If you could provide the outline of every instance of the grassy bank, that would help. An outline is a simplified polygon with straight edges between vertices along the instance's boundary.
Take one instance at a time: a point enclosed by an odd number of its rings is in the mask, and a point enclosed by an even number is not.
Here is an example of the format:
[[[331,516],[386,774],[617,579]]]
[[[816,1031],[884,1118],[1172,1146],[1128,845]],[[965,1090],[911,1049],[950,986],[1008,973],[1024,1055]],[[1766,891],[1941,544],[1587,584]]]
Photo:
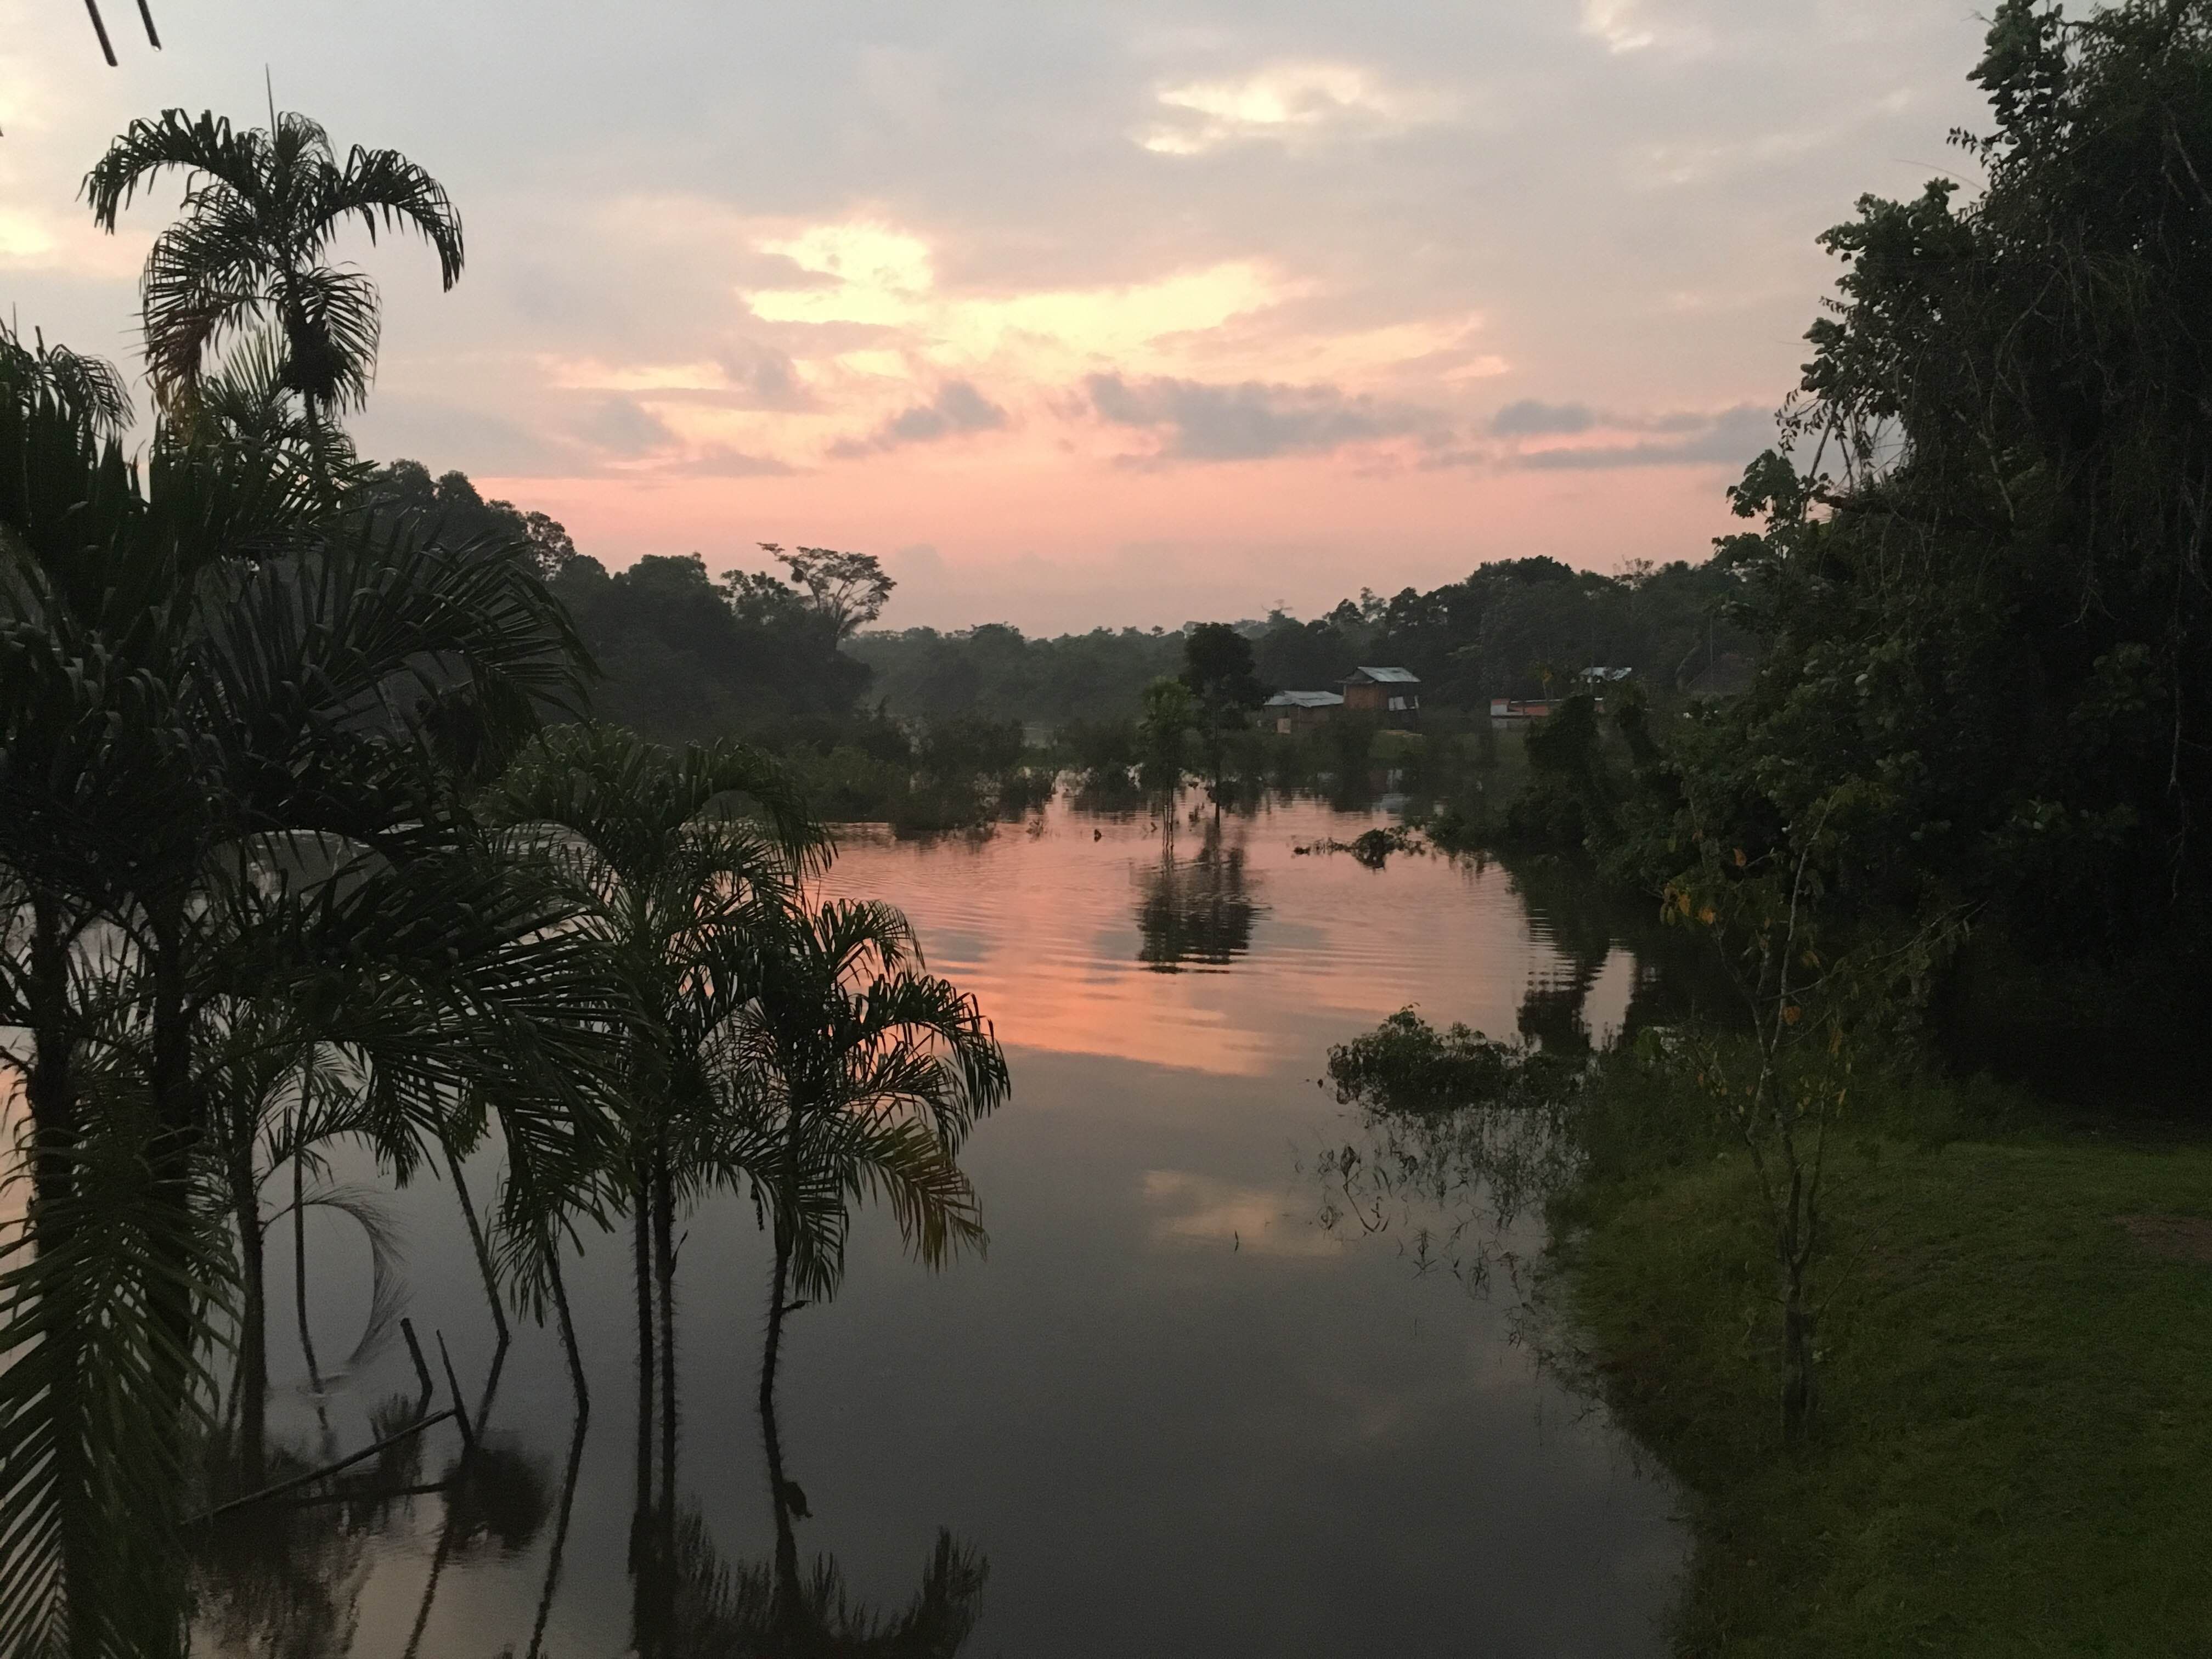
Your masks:
[[[1689,1488],[1698,1547],[1679,1619],[1680,1651],[1750,1655],[2212,1654],[2212,1549],[2204,1517],[2212,1483],[2212,1263],[2175,1259],[2193,1240],[2128,1218],[2212,1215],[2212,1149],[2027,1126],[2025,1103],[1995,1091],[1927,1085],[1886,1104],[1885,1121],[1943,1127],[1941,1139],[1863,1132],[1833,1167],[1820,1433],[1808,1449],[1788,1453],[1779,1440],[1772,1255],[1744,1156],[1705,1136],[1697,1104],[1678,1087],[1625,1063],[1606,1086],[1592,1178],[1560,1206],[1565,1296],[1605,1389],[1626,1422]]]

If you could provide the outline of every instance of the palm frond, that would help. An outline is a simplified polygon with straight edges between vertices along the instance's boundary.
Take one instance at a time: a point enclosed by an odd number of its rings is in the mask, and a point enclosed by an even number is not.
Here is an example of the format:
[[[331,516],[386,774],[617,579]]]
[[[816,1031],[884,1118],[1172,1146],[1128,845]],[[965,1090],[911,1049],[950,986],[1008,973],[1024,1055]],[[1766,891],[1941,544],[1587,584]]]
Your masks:
[[[323,175],[314,210],[320,219],[333,222],[356,216],[373,240],[381,229],[413,228],[438,254],[443,287],[450,290],[461,275],[465,257],[461,219],[445,188],[424,169],[397,151],[355,146],[342,169]]]
[[[209,174],[243,197],[253,197],[260,183],[264,136],[250,131],[234,131],[228,118],[205,112],[196,118],[173,107],[152,120],[135,119],[88,173],[80,189],[100,228],[113,232],[120,209],[129,205],[137,191],[171,170]]]
[[[226,1262],[195,1211],[169,1202],[147,1157],[146,1106],[108,1094],[94,1132],[68,1157],[66,1180],[46,1180],[30,1224],[0,1247],[0,1652],[118,1658],[175,1649],[183,1611],[182,1445],[213,1386],[202,1356],[216,1333],[204,1316],[181,1329],[171,1322],[172,1310],[204,1305],[204,1292],[226,1284]]]

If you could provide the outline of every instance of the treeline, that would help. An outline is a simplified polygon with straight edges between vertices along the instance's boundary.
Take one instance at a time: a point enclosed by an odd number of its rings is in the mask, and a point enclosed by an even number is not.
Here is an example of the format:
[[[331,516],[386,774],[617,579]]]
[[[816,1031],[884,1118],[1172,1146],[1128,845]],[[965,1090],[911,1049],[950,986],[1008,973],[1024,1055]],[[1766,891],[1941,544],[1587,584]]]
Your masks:
[[[564,526],[544,514],[483,497],[465,473],[453,470],[435,477],[417,460],[402,459],[371,472],[362,491],[370,503],[398,510],[458,544],[473,544],[527,560],[568,611],[599,672],[586,693],[592,714],[662,741],[680,742],[745,732],[789,716],[842,714],[854,708],[869,685],[868,668],[837,649],[841,641],[878,615],[895,583],[872,558],[817,549],[763,548],[785,572],[733,570],[713,578],[699,555],[647,556],[617,573],[576,547]]]
[[[1425,592],[1408,587],[1387,600],[1368,592],[1306,622],[1283,612],[1234,626],[1252,642],[1255,673],[1266,689],[1330,689],[1362,663],[1407,666],[1422,678],[1424,704],[1474,711],[1496,696],[1526,696],[1567,687],[1584,666],[1631,666],[1646,684],[1662,688],[1735,689],[1756,643],[1736,605],[1743,585],[1728,567],[1716,563],[1634,564],[1618,576],[1577,571],[1549,556],[1486,562],[1463,580]],[[1182,668],[1182,633],[1134,629],[1032,639],[1002,623],[950,633],[927,629],[859,633],[844,647],[875,673],[871,693],[895,714],[927,719],[963,713],[1049,723],[1137,716],[1145,686]]]

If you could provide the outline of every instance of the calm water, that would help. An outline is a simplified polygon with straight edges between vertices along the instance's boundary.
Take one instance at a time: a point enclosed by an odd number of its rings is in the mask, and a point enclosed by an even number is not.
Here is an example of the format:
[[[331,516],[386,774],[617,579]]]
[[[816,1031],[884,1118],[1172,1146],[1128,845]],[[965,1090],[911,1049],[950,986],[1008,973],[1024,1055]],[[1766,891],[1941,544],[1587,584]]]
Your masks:
[[[1565,1391],[1516,1342],[1512,1295],[1470,1288],[1469,1252],[1491,1233],[1473,1196],[1389,1194],[1355,1219],[1319,1160],[1332,1149],[1376,1150],[1362,1118],[1316,1085],[1328,1048],[1410,1001],[1432,1018],[1572,1042],[1616,1025],[1652,987],[1604,908],[1565,878],[1525,893],[1505,872],[1401,856],[1379,872],[1293,846],[1365,828],[1366,819],[1300,804],[1211,824],[1085,817],[1057,802],[1042,820],[971,842],[849,840],[831,885],[905,906],[936,969],[978,994],[1011,1054],[1016,1096],[969,1148],[993,1239],[988,1257],[933,1275],[903,1259],[883,1217],[862,1226],[841,1299],[792,1317],[780,1413],[787,1465],[810,1503],[800,1550],[834,1558],[855,1601],[894,1613],[915,1595],[941,1528],[988,1565],[972,1656],[1555,1656],[1650,1653],[1684,1548],[1669,1498],[1589,1403]],[[591,1414],[580,1440],[566,1370],[551,1333],[520,1326],[488,1415],[496,1480],[465,1507],[431,1494],[349,1510],[324,1504],[274,1512],[229,1533],[198,1645],[218,1653],[619,1656],[631,1643],[627,1545],[634,1480],[634,1320],[626,1233],[591,1237],[568,1278],[590,1376]],[[718,1553],[733,1566],[769,1559],[775,1540],[753,1399],[769,1255],[747,1205],[719,1198],[690,1218],[680,1259],[683,1489]],[[494,1341],[450,1185],[427,1182],[388,1201],[406,1243],[405,1310],[421,1333],[442,1332],[468,1395],[483,1388]],[[303,1456],[367,1444],[372,1409],[415,1387],[404,1346],[391,1343],[310,1400],[289,1311],[289,1228],[272,1231],[273,1427]],[[368,1251],[351,1221],[319,1209],[309,1225],[316,1343],[328,1371],[352,1346],[369,1303]],[[392,1485],[436,1480],[459,1446],[445,1425]],[[1527,1252],[1541,1242],[1525,1221],[1493,1243]],[[471,1170],[478,1204],[491,1201],[496,1164]]]

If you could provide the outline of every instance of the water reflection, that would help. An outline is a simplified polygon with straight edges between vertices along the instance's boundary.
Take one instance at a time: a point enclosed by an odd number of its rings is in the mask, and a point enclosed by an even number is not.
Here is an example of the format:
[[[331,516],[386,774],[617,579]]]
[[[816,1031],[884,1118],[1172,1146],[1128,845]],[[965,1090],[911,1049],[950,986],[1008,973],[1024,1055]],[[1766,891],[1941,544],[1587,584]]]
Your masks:
[[[1137,920],[1142,942],[1138,959],[1154,971],[1176,972],[1188,966],[1223,968],[1251,949],[1255,921],[1261,910],[1254,896],[1256,884],[1247,867],[1248,822],[1232,818],[1233,833],[1225,831],[1220,813],[1200,813],[1196,848],[1180,854],[1176,817],[1171,807],[1162,817],[1160,852],[1157,863],[1139,872]]]
[[[1682,1556],[1671,1492],[1628,1468],[1606,1431],[1516,1346],[1507,1298],[1435,1294],[1539,1239],[1529,1215],[1499,1236],[1482,1170],[1441,1127],[1375,1133],[1314,1082],[1325,1051],[1403,1006],[1501,1034],[1565,1013],[1558,1044],[1662,1012],[1670,988],[1648,980],[1638,920],[1585,903],[1574,872],[1395,858],[1381,872],[1291,850],[1387,822],[1278,798],[1238,813],[1185,798],[1168,837],[1157,801],[1086,817],[1059,799],[1030,827],[925,845],[853,834],[831,878],[836,891],[901,903],[939,969],[976,992],[1012,1051],[1016,1096],[968,1148],[994,1243],[988,1259],[939,1276],[915,1271],[886,1218],[855,1229],[855,1273],[835,1305],[801,1315],[773,1449],[752,1404],[772,1245],[747,1203],[717,1197],[694,1212],[678,1260],[682,1469],[663,1480],[665,1414],[639,1409],[631,1241],[588,1230],[565,1264],[592,1417],[580,1418],[554,1327],[521,1320],[483,1447],[494,1491],[434,1492],[460,1462],[457,1426],[354,1472],[348,1500],[267,1510],[208,1540],[195,1651],[227,1656],[588,1655],[1048,1655],[1062,1659],[1185,1652],[1225,1659],[1467,1652],[1472,1638],[1490,1659],[1664,1651],[1653,1625]],[[441,1324],[471,1381],[492,1348],[477,1255],[452,1192],[424,1182],[386,1198],[409,1248],[408,1313],[428,1340]],[[310,1222],[318,1332],[367,1322],[375,1275],[346,1218],[318,1211]],[[378,1438],[367,1405],[416,1387],[404,1351],[371,1355],[328,1399],[337,1455]],[[280,1320],[272,1433],[318,1448],[314,1408]],[[648,1425],[648,1533],[668,1571],[641,1575],[630,1552],[639,1419]],[[1320,1187],[1318,1152],[1350,1146],[1358,1161]],[[498,1189],[495,1146],[469,1164],[477,1194]],[[289,1242],[278,1229],[271,1282],[289,1285]],[[1324,1194],[1342,1211],[1334,1231],[1314,1224]],[[272,1479],[320,1459],[277,1456]]]
[[[1513,891],[1525,908],[1530,933],[1556,951],[1557,962],[1532,973],[1516,1017],[1517,1030],[1554,1052],[1584,1053],[1650,1026],[1677,1024],[1693,1015],[1726,1017],[1726,981],[1691,937],[1666,927],[1656,901],[1605,885],[1580,861],[1548,857],[1514,860],[1504,868]],[[1615,979],[1614,996],[1601,997],[1601,987]],[[1593,1019],[1593,1003],[1607,1003]]]
[[[813,1518],[804,1489],[787,1468],[778,1419],[773,1405],[763,1405],[759,1421],[775,1546],[766,1558],[731,1563],[721,1552],[708,1518],[695,1508],[676,1516],[641,1516],[633,1532],[655,1540],[634,1563],[636,1589],[635,1646],[641,1659],[953,1659],[977,1627],[989,1567],[982,1557],[940,1528],[916,1589],[899,1611],[890,1613],[854,1591],[836,1558],[824,1552],[802,1556],[799,1526]],[[674,1471],[662,1470],[663,1490],[675,1489]]]

